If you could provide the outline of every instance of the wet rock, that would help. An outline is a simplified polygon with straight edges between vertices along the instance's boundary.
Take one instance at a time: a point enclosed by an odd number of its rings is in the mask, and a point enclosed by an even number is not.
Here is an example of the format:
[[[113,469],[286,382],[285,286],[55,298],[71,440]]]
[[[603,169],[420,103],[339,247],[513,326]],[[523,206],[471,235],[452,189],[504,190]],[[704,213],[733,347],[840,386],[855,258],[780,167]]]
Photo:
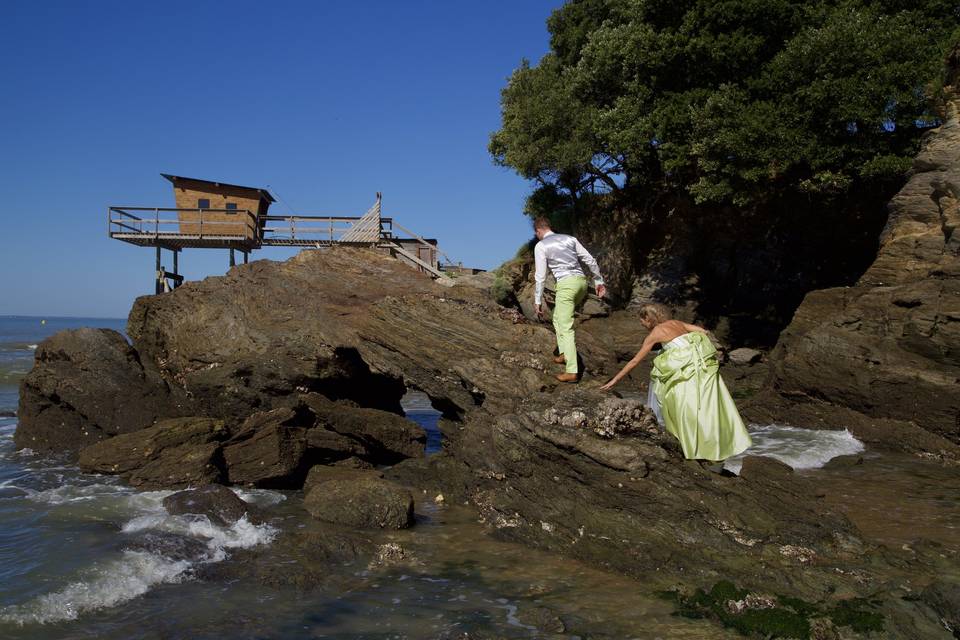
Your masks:
[[[298,488],[302,485],[307,447],[306,428],[295,426],[299,419],[295,411],[287,407],[258,413],[249,417],[243,424],[236,435],[224,446],[223,455],[227,470],[227,479],[230,483],[275,488]]]
[[[141,551],[159,555],[171,560],[178,561],[186,560],[192,562],[205,557],[209,552],[207,541],[194,537],[169,533],[148,531],[125,539],[122,546],[123,550]]]
[[[408,491],[386,481],[375,478],[330,479],[313,485],[304,500],[304,506],[314,518],[343,526],[367,529],[402,529],[413,525],[413,499]]]
[[[214,581],[229,581],[239,579],[252,579],[263,585],[274,588],[290,588],[306,591],[318,588],[329,588],[335,593],[342,593],[358,587],[361,581],[353,575],[358,568],[364,568],[376,550],[376,544],[367,537],[356,532],[317,522],[308,522],[306,530],[283,531],[271,545],[234,551],[229,559],[220,563],[200,565],[197,575],[202,579]]]
[[[178,492],[164,498],[163,503],[165,509],[172,515],[194,514],[207,516],[212,523],[221,526],[228,526],[239,520],[246,515],[249,521],[255,524],[263,520],[253,507],[239,497],[231,490],[225,486],[210,484],[198,488]]]
[[[343,403],[335,403],[318,394],[308,394],[301,398],[317,418],[315,428],[320,428],[347,438],[361,446],[365,456],[382,464],[390,464],[411,457],[423,456],[427,433],[420,426],[398,415],[376,409],[362,408]]]
[[[377,549],[373,559],[369,562],[368,569],[374,569],[394,566],[400,564],[416,564],[417,562],[413,555],[398,543],[392,542],[380,545]]]
[[[960,583],[938,580],[925,588],[921,594],[921,599],[929,605],[936,613],[944,627],[956,637],[960,634]]]
[[[328,526],[289,534],[287,544],[314,558],[342,563],[360,559],[364,560],[375,552],[376,546],[372,540],[362,534],[349,530]]]
[[[728,359],[730,363],[741,366],[753,364],[760,361],[762,358],[762,353],[754,349],[744,348],[731,350],[727,355]]]
[[[142,365],[136,352],[119,333],[111,330],[84,328],[60,332],[41,342],[36,350],[34,367],[21,383],[19,406],[19,422],[15,435],[17,448],[28,447],[36,451],[78,452],[83,448],[110,436],[135,431],[152,425],[158,418],[190,414],[190,403],[183,393],[169,387],[153,367]]]
[[[123,475],[132,486],[145,489],[178,488],[216,482],[222,479],[220,450],[222,442],[229,434],[222,420],[195,417],[162,420],[153,427],[113,437],[85,448],[79,453],[79,466],[86,471],[119,475]]]
[[[527,399],[516,413],[497,416],[489,422],[474,413],[458,436],[449,440],[439,488],[448,502],[470,501],[495,537],[529,544],[632,575],[657,577],[727,575],[746,579],[766,591],[776,588],[785,593],[816,595],[836,575],[823,568],[798,578],[795,567],[817,565],[799,561],[803,558],[837,558],[835,533],[856,534],[852,524],[839,515],[821,510],[809,489],[785,464],[765,459],[745,463],[748,477],[752,467],[754,480],[713,474],[684,459],[674,438],[648,423],[648,414],[636,401],[614,398],[582,385]],[[783,555],[781,548],[813,551],[813,555]],[[600,432],[593,425],[606,419],[611,426],[608,433]],[[469,470],[461,476],[452,470],[458,463]]]
[[[793,468],[786,464],[776,459],[771,457],[752,455],[747,455],[743,460],[741,469],[739,476],[749,481],[762,482],[766,480],[776,480],[780,481],[787,480],[794,474]]]
[[[350,467],[339,465],[314,465],[310,469],[306,477],[303,487],[304,492],[308,493],[319,484],[334,480],[345,480],[378,479],[383,477],[383,473],[375,469],[371,468]]]
[[[550,609],[546,607],[521,604],[518,608],[516,616],[519,621],[524,624],[534,628],[540,632],[557,633],[563,633],[567,631],[566,626],[559,616]]]
[[[848,455],[837,456],[829,460],[823,467],[826,470],[830,470],[843,469],[864,464],[864,457],[860,454],[852,454]]]
[[[811,640],[843,640],[840,631],[829,618],[814,618],[809,621],[810,627],[810,636]]]

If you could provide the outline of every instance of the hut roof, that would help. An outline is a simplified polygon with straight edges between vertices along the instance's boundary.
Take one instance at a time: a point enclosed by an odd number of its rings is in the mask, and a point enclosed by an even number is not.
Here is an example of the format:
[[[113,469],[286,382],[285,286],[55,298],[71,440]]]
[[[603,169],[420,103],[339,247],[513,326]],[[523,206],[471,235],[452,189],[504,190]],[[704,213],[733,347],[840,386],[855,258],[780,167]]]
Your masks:
[[[187,177],[170,175],[161,173],[161,176],[168,180],[176,186],[178,181],[186,181],[214,186],[215,187],[227,187],[246,190],[256,193],[260,198],[265,199],[270,203],[277,202],[268,191],[264,189],[233,184]]]

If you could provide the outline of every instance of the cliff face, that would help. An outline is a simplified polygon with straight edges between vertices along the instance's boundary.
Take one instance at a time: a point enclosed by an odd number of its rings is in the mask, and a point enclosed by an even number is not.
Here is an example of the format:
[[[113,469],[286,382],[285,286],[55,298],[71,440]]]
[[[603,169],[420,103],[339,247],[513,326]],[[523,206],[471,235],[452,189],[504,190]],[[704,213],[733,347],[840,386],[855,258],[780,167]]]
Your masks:
[[[930,132],[914,164],[911,179],[889,204],[889,220],[881,236],[878,257],[854,286],[821,290],[808,294],[772,353],[774,391],[800,403],[846,406],[867,416],[892,418],[913,422],[956,443],[960,441],[960,234],[956,233],[960,218],[960,97],[953,95],[946,105],[944,125]]]
[[[600,262],[614,306],[628,308],[652,301],[671,305],[683,319],[708,325],[724,341],[739,346],[772,347],[807,292],[821,288],[854,284],[876,256],[879,236],[887,217],[886,206],[895,186],[889,192],[859,193],[841,201],[827,202],[794,195],[759,205],[753,211],[695,204],[689,197],[663,197],[654,201],[628,201],[626,196],[593,202],[592,209],[580,212],[558,230],[575,234]],[[507,266],[513,274],[512,284],[522,305],[531,297],[532,267],[511,262]]]

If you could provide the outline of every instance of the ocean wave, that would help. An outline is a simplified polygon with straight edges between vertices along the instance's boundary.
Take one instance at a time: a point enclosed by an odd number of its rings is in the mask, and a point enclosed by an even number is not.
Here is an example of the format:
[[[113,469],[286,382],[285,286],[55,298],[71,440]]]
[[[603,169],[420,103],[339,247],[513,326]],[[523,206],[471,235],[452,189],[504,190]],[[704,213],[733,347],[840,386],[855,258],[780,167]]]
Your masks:
[[[226,558],[227,550],[251,547],[271,543],[278,530],[268,524],[253,525],[245,516],[228,527],[224,527],[213,524],[206,516],[182,515],[173,516],[165,514],[148,514],[133,519],[122,526],[122,532],[128,534],[152,531],[207,540],[208,556],[197,560],[201,562],[218,562]]]
[[[774,458],[798,470],[821,468],[830,460],[839,456],[856,454],[865,450],[863,443],[855,438],[848,430],[816,430],[772,424],[764,426],[752,425],[749,430],[754,444],[743,454],[730,458],[725,462],[724,467],[735,473],[739,473],[743,458],[748,455],[765,456]]]
[[[35,351],[38,347],[38,343],[34,343],[26,341],[18,341],[14,342],[0,342],[0,353],[21,352],[26,352]]]
[[[0,609],[0,623],[25,624],[43,624],[76,619],[82,614],[120,605],[144,594],[156,585],[181,582],[192,578],[194,569],[199,565],[224,561],[232,550],[270,544],[279,531],[270,524],[253,524],[245,516],[229,526],[217,526],[203,515],[171,515],[163,508],[162,499],[173,492],[167,491],[122,493],[130,489],[109,485],[89,485],[84,487],[63,487],[32,493],[29,498],[57,505],[95,499],[118,500],[117,505],[137,513],[122,525],[121,534],[134,548],[123,549],[117,558],[98,563],[84,571],[77,580],[55,591],[39,596],[28,602]],[[165,540],[175,541],[186,539],[198,541],[201,551],[186,557],[170,550],[185,547],[175,544],[164,544]],[[261,499],[272,492],[256,492]]]
[[[43,624],[76,619],[84,613],[118,605],[142,595],[158,584],[180,582],[191,568],[191,562],[184,560],[172,560],[154,553],[128,550],[123,552],[121,557],[89,570],[85,577],[54,592],[42,595],[25,604],[6,607],[0,610],[0,622],[22,625],[33,623]]]

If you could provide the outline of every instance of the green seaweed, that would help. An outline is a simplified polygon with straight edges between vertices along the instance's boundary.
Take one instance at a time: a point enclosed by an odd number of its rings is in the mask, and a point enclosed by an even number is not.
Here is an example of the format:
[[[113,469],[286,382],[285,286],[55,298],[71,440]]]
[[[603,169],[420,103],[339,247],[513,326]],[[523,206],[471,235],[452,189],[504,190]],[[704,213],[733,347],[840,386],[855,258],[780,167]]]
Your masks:
[[[723,580],[714,584],[709,594],[712,599],[722,604],[730,600],[741,600],[750,594],[749,590],[739,589],[730,581]]]
[[[862,633],[883,631],[884,621],[882,614],[872,611],[865,610],[865,607],[871,607],[870,603],[861,599],[852,599],[841,602],[825,613],[836,626],[848,626],[855,631]]]
[[[800,599],[787,596],[778,596],[777,600],[782,605],[791,609],[797,613],[810,617],[815,617],[815,615],[820,613],[820,609],[813,604]]]
[[[741,614],[727,614],[726,619],[721,619],[725,626],[735,629],[744,635],[758,635],[771,638],[794,638],[804,640],[810,638],[810,625],[808,619],[804,616],[784,608],[776,607],[775,608],[750,610],[746,611]]]
[[[883,615],[875,611],[876,605],[861,599],[844,600],[827,608],[793,597],[779,595],[776,599],[777,605],[772,607],[747,609],[739,613],[731,612],[727,607],[727,602],[743,600],[750,594],[749,590],[738,588],[734,583],[724,580],[714,584],[709,591],[698,589],[688,596],[676,590],[658,592],[656,596],[675,603],[674,615],[692,619],[711,619],[748,637],[809,639],[811,632],[810,619],[827,616],[834,625],[848,627],[857,633],[869,633],[883,630],[884,622]]]

